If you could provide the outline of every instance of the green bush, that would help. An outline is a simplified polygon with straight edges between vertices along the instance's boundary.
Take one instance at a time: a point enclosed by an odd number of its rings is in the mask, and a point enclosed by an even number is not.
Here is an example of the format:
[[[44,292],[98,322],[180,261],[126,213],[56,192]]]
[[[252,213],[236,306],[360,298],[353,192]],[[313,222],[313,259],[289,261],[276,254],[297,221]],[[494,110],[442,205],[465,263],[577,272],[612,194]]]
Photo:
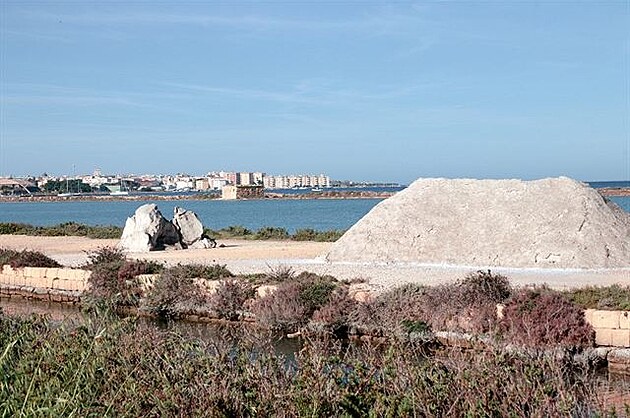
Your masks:
[[[310,228],[304,229],[298,229],[291,237],[292,240],[299,241],[306,241],[329,242],[333,242],[338,240],[346,231],[340,230],[318,231]]]
[[[300,285],[301,290],[299,296],[300,300],[306,308],[306,312],[309,317],[318,309],[322,307],[328,303],[333,292],[339,285],[336,280],[331,276],[321,276],[313,273],[303,272],[297,276],[297,281]]]
[[[0,235],[28,235],[28,231],[33,227],[30,225],[19,223],[0,223]]]
[[[618,310],[630,310],[630,286],[622,286],[615,284],[616,285],[598,287],[590,286],[577,289],[566,290],[562,292],[565,296],[575,304],[585,309]]]
[[[251,230],[239,225],[235,225],[237,226],[229,226],[226,228],[221,229],[220,232],[221,232],[230,236],[238,237],[243,236],[247,236],[252,234]]]
[[[179,275],[189,278],[197,278],[209,280],[219,280],[234,277],[234,275],[227,269],[225,265],[213,264],[215,265],[189,264],[180,265],[175,268]]]
[[[49,267],[53,268],[62,266],[58,262],[40,252],[24,250],[18,251],[0,248],[0,266],[5,265],[9,265],[13,268],[28,267]]]
[[[263,227],[258,230],[254,235],[254,239],[261,240],[285,240],[289,238],[289,234],[285,228],[269,227]]]
[[[16,234],[34,236],[84,236],[89,238],[102,239],[119,239],[122,235],[122,228],[115,226],[92,226],[71,222],[67,222],[51,226],[35,226],[27,224],[15,223],[0,223],[0,234]]]
[[[259,285],[266,284],[270,283],[268,273],[252,273],[248,274],[242,274],[238,275],[238,279],[244,280],[253,285]]]
[[[271,239],[276,240],[285,240],[289,239],[297,241],[306,241],[333,242],[340,238],[346,232],[341,230],[318,231],[309,228],[303,229],[299,229],[293,234],[289,234],[286,228],[266,226],[254,232],[240,225],[223,228],[219,230],[215,230],[208,228],[204,228],[204,234],[215,239],[224,239],[233,238],[246,239],[267,240]]]

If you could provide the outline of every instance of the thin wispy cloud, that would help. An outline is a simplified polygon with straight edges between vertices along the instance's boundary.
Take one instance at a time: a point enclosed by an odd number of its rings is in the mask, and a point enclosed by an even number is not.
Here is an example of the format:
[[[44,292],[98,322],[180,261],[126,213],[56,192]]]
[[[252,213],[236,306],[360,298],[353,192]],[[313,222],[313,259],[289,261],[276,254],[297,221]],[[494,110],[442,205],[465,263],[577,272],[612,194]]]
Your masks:
[[[627,8],[613,2],[602,4],[551,2],[367,2],[363,1],[287,2],[283,0],[259,2],[186,2],[137,0],[104,2],[8,0],[3,2],[1,104],[6,111],[2,126],[5,142],[38,151],[28,159],[8,161],[10,167],[48,167],[50,161],[41,150],[44,138],[56,151],[79,152],[73,142],[85,137],[112,138],[139,150],[154,149],[156,139],[167,148],[178,140],[191,145],[181,159],[206,166],[226,155],[240,157],[251,150],[251,164],[256,164],[261,143],[280,141],[285,147],[268,147],[270,164],[280,171],[288,164],[314,164],[315,156],[304,149],[339,150],[339,172],[350,172],[345,153],[359,151],[363,154],[354,167],[368,173],[378,166],[402,172],[400,148],[416,158],[417,167],[436,165],[436,151],[457,171],[453,144],[464,146],[466,161],[478,161],[484,171],[490,158],[529,170],[539,153],[559,138],[571,138],[571,149],[600,169],[598,177],[616,177],[620,166],[618,147],[625,142],[623,86],[627,84]],[[130,159],[128,163],[172,167],[173,157],[158,150],[153,159]],[[556,167],[580,167],[580,161],[566,158],[566,148],[557,147]],[[517,153],[502,144],[508,140],[517,145]],[[416,176],[415,167],[406,174]]]
[[[331,102],[317,98],[308,97],[298,91],[291,91],[281,92],[253,89],[235,88],[201,85],[196,84],[174,83],[166,82],[168,83],[161,83],[162,85],[184,90],[203,93],[207,93],[243,99],[290,103],[319,104],[331,104]]]
[[[440,82],[419,82],[385,86],[361,90],[355,90],[342,87],[337,87],[332,83],[327,83],[320,81],[314,84],[308,81],[298,82],[292,90],[275,91],[194,84],[164,82],[159,85],[193,92],[204,93],[254,101],[263,101],[287,103],[321,105],[346,105],[359,106],[367,101],[372,102],[386,101],[406,97],[411,97],[429,89],[439,88],[452,83]]]

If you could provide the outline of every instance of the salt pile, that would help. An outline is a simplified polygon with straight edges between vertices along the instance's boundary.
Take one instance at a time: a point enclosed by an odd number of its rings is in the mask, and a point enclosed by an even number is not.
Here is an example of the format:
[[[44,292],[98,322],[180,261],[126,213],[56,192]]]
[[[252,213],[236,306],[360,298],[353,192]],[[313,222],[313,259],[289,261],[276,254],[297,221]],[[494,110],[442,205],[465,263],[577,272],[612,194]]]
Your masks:
[[[561,177],[532,181],[510,180],[438,179],[419,179],[404,190],[377,205],[334,244],[325,258],[329,261],[360,262],[409,262],[480,266],[556,268],[607,268],[630,267],[630,215],[612,203],[606,202],[595,190],[584,184],[568,178]]]

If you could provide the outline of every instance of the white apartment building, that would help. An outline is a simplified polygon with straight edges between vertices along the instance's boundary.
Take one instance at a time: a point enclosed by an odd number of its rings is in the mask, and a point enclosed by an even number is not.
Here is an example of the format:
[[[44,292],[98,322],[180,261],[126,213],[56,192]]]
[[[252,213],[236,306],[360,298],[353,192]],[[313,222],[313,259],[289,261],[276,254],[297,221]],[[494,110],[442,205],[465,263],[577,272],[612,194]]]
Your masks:
[[[238,172],[236,178],[236,185],[243,185],[245,186],[254,184],[253,173],[249,172]]]
[[[263,183],[266,189],[282,189],[304,187],[308,188],[319,187],[319,188],[326,187],[330,187],[330,178],[323,174],[318,175],[292,175],[264,176]]]

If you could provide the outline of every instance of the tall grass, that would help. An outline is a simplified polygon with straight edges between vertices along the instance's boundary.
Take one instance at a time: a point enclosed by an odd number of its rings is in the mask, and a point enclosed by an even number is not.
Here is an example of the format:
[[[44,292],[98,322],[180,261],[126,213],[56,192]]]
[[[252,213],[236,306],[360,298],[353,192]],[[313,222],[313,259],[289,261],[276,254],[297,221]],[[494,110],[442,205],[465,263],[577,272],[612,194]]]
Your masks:
[[[53,327],[38,318],[23,320],[0,315],[0,416],[258,416],[514,416],[519,417],[574,416],[606,416],[610,408],[597,394],[592,372],[574,362],[571,357],[518,355],[494,351],[481,351],[472,356],[452,349],[434,357],[417,344],[392,345],[383,349],[366,345],[348,346],[328,341],[305,341],[303,349],[290,361],[274,352],[266,341],[252,345],[244,338],[237,344],[228,336],[209,342],[202,342],[127,320],[93,318],[78,328]]]

